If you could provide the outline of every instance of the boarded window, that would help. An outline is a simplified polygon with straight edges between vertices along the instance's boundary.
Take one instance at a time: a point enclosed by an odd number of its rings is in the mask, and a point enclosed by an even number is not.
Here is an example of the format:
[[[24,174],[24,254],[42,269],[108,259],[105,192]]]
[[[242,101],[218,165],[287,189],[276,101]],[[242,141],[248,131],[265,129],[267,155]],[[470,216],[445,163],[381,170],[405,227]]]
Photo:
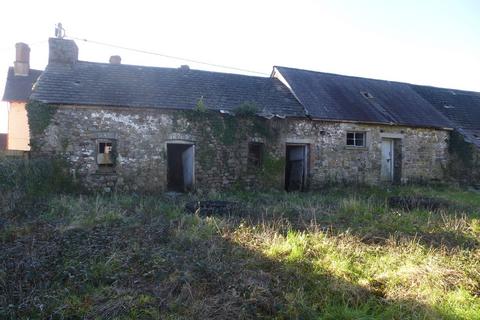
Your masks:
[[[264,145],[261,143],[249,143],[248,148],[248,165],[251,167],[261,167],[263,158]]]
[[[114,145],[113,141],[98,141],[97,144],[97,164],[101,167],[113,167],[114,165],[113,151]]]
[[[364,132],[347,132],[346,143],[347,146],[361,147],[365,147],[366,145],[366,133]]]

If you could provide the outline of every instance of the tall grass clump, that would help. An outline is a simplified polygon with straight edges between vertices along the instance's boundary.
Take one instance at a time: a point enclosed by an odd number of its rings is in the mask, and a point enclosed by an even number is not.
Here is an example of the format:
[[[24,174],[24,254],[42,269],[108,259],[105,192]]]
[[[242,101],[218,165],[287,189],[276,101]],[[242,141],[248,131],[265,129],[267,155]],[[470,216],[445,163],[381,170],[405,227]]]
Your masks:
[[[6,212],[13,210],[21,203],[28,200],[37,199],[53,193],[73,191],[75,188],[75,184],[67,172],[65,164],[61,160],[45,158],[32,159],[28,159],[9,157],[0,157],[0,205],[3,211]]]

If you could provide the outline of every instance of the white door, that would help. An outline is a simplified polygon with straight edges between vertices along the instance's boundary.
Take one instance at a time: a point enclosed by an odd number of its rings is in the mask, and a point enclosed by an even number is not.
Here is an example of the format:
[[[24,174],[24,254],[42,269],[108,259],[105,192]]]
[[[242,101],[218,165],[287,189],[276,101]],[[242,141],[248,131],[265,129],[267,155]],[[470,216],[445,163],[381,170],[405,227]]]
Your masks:
[[[193,189],[194,179],[194,145],[192,145],[182,152],[182,160],[184,187],[185,191],[189,191]]]
[[[382,154],[381,165],[381,177],[383,181],[387,181],[392,182],[394,175],[394,147],[393,149],[394,143],[394,139],[382,139],[382,145],[381,150]]]

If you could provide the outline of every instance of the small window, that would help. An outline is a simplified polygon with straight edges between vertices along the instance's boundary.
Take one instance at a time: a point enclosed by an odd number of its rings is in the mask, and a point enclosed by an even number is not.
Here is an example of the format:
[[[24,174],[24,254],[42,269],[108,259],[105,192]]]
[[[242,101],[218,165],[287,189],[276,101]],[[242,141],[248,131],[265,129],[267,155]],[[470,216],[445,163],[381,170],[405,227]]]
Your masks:
[[[112,141],[98,141],[97,144],[97,164],[101,167],[113,167],[114,163],[113,152],[113,145],[114,145]]]
[[[366,143],[366,133],[364,132],[347,132],[347,140],[346,142],[347,146],[361,147],[365,147]]]
[[[262,164],[263,153],[263,149],[264,145],[261,143],[249,143],[248,148],[248,165],[251,167],[260,167]]]
[[[375,97],[369,92],[365,91],[361,91],[361,93],[365,98],[369,99],[373,99]]]

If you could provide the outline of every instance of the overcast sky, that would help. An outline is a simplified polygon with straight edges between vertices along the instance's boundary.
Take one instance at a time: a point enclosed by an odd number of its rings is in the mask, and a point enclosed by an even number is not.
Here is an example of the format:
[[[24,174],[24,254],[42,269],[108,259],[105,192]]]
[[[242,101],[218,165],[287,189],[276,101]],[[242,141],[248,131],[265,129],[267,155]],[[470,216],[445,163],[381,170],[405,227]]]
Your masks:
[[[63,22],[67,36],[107,43],[260,72],[269,75],[273,65],[278,65],[350,75],[480,91],[480,1],[476,0],[411,0],[387,1],[383,0],[343,1],[339,0],[255,1],[197,1],[99,1],[0,0],[0,87],[3,91],[8,67],[13,65],[15,42],[25,42],[31,45],[31,68],[44,69],[48,58],[47,38],[54,35],[54,27],[57,22]],[[77,40],[81,60],[107,62],[111,55],[118,54],[122,56],[122,63],[172,67],[187,63],[192,68],[238,73],[239,71],[218,68],[103,46]],[[5,104],[0,104],[0,132],[7,132]]]

